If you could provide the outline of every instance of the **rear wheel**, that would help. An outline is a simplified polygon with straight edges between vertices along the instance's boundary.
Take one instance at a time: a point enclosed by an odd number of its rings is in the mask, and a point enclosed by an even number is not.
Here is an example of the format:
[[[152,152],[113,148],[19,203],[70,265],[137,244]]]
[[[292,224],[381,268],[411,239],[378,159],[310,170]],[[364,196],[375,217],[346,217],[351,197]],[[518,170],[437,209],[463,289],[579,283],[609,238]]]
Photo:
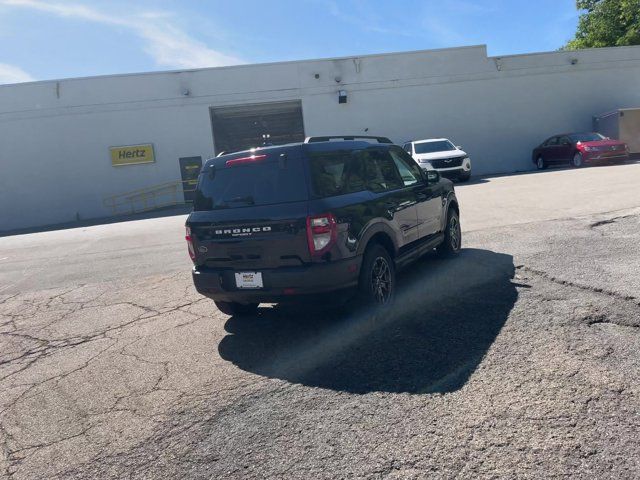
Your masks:
[[[573,157],[572,162],[572,166],[576,168],[579,168],[583,166],[583,158],[581,153],[580,152],[576,152]]]
[[[547,164],[543,158],[542,156],[539,156],[536,161],[536,165],[538,170],[543,170],[547,168]]]
[[[220,311],[225,314],[230,316],[239,315],[250,315],[255,313],[259,305],[258,303],[243,304],[236,302],[214,301],[215,304]]]
[[[393,302],[395,295],[396,280],[395,273],[395,265],[387,250],[379,244],[374,244],[366,249],[361,269],[359,283],[359,299],[361,304],[368,306],[384,306],[389,305]]]
[[[447,213],[447,222],[445,230],[445,236],[444,240],[437,248],[438,253],[442,256],[452,256],[458,254],[461,248],[461,230],[459,216],[456,210],[450,207]]]

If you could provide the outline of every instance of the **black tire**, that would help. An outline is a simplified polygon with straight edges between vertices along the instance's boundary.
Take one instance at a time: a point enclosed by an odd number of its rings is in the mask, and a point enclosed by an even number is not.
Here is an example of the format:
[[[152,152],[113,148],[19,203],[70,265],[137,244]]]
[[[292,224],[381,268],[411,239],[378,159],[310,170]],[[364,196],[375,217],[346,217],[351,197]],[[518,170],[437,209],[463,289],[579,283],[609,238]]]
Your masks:
[[[361,267],[358,290],[358,306],[367,307],[384,307],[392,304],[395,297],[396,285],[396,277],[395,264],[389,253],[384,247],[376,243],[367,247]]]
[[[218,301],[214,301],[217,308],[223,313],[227,315],[234,316],[250,315],[255,313],[259,305],[258,303],[243,304],[235,302]]]
[[[583,158],[581,153],[580,152],[576,152],[573,157],[571,162],[571,166],[575,168],[580,168],[584,166]]]
[[[539,156],[536,160],[536,166],[538,170],[543,170],[547,169],[548,166],[547,163],[542,156]]]
[[[470,177],[471,179],[471,174],[470,172],[468,173],[459,174],[458,181],[462,183],[469,181]]]
[[[444,241],[437,247],[438,254],[445,257],[457,255],[461,250],[462,240],[460,224],[458,212],[453,207],[449,207],[447,214],[446,225],[444,233],[445,235]]]

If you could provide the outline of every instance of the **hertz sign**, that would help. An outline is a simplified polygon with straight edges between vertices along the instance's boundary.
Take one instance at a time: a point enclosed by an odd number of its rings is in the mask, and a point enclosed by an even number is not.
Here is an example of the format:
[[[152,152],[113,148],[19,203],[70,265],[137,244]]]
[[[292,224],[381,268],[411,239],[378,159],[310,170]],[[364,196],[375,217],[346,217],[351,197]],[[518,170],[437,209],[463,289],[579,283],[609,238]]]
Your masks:
[[[140,145],[136,145],[115,147],[111,147],[110,151],[112,166],[118,166],[135,164],[150,163],[155,162],[154,153],[152,144],[144,144]]]

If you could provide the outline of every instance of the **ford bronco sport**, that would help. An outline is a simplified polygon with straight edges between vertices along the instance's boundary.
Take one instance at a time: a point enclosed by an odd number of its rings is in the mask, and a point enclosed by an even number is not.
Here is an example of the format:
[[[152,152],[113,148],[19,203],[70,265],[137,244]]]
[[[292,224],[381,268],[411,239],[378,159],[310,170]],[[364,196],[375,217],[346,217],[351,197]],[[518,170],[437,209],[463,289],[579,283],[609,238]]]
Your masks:
[[[383,306],[393,300],[396,287],[396,271],[434,249],[445,255],[455,255],[461,248],[459,209],[452,183],[433,171],[423,171],[405,151],[384,137],[310,137],[303,143],[262,148],[222,155],[206,162],[199,176],[193,210],[186,221],[186,239],[193,264],[193,281],[198,292],[213,299],[220,310],[229,315],[248,314],[256,310],[260,302],[273,303],[304,299],[309,295],[345,292],[354,292],[363,303]]]

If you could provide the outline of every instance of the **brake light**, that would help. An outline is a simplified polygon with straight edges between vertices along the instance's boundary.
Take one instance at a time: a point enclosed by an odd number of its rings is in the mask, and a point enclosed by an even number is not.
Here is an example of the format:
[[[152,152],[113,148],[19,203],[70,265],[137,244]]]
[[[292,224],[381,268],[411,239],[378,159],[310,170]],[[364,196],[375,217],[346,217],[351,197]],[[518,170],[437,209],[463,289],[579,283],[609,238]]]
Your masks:
[[[195,262],[196,258],[195,250],[194,247],[191,235],[191,232],[190,227],[186,227],[186,232],[185,239],[187,242],[189,255],[191,259],[191,260]]]
[[[225,163],[226,166],[231,166],[256,162],[261,161],[267,158],[267,155],[253,155],[245,157],[238,158],[227,160]]]
[[[335,242],[337,238],[337,223],[334,215],[330,213],[316,216],[311,216],[307,218],[307,231],[309,251],[313,255],[320,255],[327,251]]]

